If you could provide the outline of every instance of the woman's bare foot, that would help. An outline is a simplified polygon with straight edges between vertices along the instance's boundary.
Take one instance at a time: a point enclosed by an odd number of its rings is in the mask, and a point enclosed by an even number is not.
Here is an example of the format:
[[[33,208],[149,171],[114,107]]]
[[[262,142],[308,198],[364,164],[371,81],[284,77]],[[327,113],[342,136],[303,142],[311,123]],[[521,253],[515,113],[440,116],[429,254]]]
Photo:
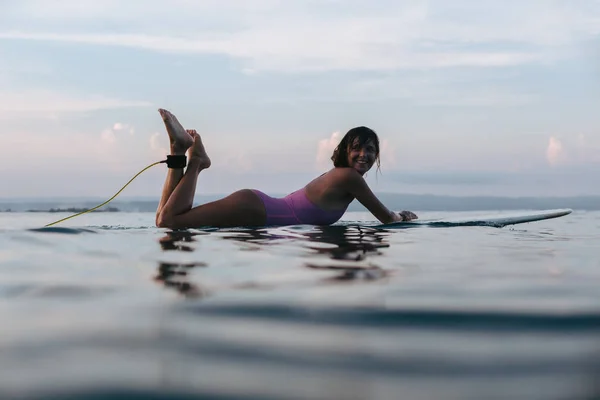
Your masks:
[[[194,143],[193,139],[173,114],[167,110],[163,109],[158,109],[159,112],[162,118],[169,136],[172,154],[179,154],[183,155]]]
[[[207,154],[201,139],[200,135],[194,130],[188,130],[187,132],[193,139],[193,146],[190,147],[188,151],[188,156],[191,162],[192,159],[198,160],[199,164],[200,170],[209,168],[211,165],[211,160]]]

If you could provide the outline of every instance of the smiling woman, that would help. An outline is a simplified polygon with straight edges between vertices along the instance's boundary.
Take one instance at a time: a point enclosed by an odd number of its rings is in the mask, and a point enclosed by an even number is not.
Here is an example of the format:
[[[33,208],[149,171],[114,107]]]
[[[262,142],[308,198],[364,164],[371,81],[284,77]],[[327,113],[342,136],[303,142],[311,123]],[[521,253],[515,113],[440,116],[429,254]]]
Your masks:
[[[380,150],[378,137],[374,131],[369,128],[363,126],[354,128],[347,132],[336,148],[331,158],[335,167],[341,168],[346,167],[350,167],[354,168],[362,174],[367,173],[375,161],[379,170],[380,164]]]
[[[252,189],[241,189],[222,199],[192,208],[197,179],[200,172],[210,167],[211,163],[198,133],[194,130],[186,130],[172,113],[163,109],[159,109],[171,142],[171,156],[181,156],[188,152],[189,161],[186,171],[179,167],[169,169],[156,215],[156,226],[175,229],[206,226],[219,227],[250,226],[277,226],[302,224],[317,225],[328,225],[334,223],[340,219],[351,202],[356,199],[362,204],[382,223],[386,223],[416,219],[417,215],[406,211],[397,214],[387,209],[370,190],[362,176],[376,163],[379,168],[380,158],[379,139],[374,131],[366,127],[357,127],[348,131],[334,151],[332,158],[334,168],[318,177],[302,188],[282,198],[274,198],[258,190]]]

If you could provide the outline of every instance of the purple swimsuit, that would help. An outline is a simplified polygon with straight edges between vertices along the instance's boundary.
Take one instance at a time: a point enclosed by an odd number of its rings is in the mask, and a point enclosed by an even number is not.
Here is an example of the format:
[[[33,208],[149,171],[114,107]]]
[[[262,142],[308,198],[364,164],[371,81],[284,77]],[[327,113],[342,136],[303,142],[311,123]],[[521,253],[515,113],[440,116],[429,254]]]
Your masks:
[[[287,195],[282,198],[273,198],[258,190],[253,190],[261,199],[265,207],[267,219],[266,226],[277,226],[307,224],[310,225],[329,225],[334,223],[340,219],[345,212],[346,208],[338,210],[323,210],[311,202],[307,197],[304,188]]]

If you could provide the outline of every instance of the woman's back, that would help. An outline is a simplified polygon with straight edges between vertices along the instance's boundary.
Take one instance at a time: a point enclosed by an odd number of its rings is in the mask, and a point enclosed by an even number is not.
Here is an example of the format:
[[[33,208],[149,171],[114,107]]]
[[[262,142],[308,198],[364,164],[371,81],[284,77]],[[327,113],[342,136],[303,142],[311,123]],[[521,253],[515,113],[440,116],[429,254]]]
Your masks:
[[[350,203],[354,200],[354,196],[351,195],[347,189],[347,181],[351,168],[334,168],[329,171],[316,178],[304,187],[306,197],[316,206],[324,210],[335,210],[346,209]]]

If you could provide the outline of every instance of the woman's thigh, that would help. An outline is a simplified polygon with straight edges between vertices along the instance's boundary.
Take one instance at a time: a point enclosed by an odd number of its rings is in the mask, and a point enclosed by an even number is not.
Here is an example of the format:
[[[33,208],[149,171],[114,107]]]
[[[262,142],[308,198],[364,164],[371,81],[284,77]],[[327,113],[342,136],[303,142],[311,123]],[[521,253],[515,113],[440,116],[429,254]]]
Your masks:
[[[262,200],[252,190],[244,189],[235,192],[225,198],[203,204],[191,209],[187,212],[173,217],[168,226],[174,229],[200,227],[204,226],[221,227],[252,226],[261,226],[265,225],[266,219],[266,213]]]

